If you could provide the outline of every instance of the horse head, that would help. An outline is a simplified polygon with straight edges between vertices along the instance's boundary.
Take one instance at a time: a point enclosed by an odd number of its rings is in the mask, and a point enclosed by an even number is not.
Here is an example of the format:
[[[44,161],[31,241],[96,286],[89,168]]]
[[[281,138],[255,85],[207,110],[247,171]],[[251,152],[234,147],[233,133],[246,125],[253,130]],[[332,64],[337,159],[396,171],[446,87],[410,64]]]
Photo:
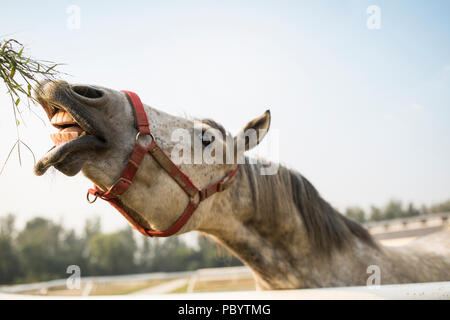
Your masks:
[[[37,163],[34,170],[37,175],[42,175],[52,166],[66,175],[71,176],[81,172],[101,190],[108,190],[116,184],[135,149],[138,135],[136,112],[129,96],[125,93],[97,86],[72,84],[62,81],[44,81],[36,89],[36,98],[44,109],[52,125],[59,131],[50,135],[55,145]],[[152,135],[144,138],[154,139],[165,155],[170,156],[183,154],[182,160],[175,161],[177,168],[186,175],[195,186],[202,187],[225,176],[235,165],[235,161],[241,157],[243,153],[261,141],[270,124],[270,113],[266,112],[261,116],[249,122],[237,136],[231,139],[222,127],[212,120],[197,121],[170,115],[147,105],[143,105]],[[121,204],[139,224],[149,229],[158,230],[166,229],[172,224],[191,201],[170,174],[164,171],[160,163],[151,157],[145,156],[128,190],[118,197]],[[188,231],[200,227],[202,220],[202,214],[208,210],[208,205],[201,205],[196,213],[196,217],[184,231]],[[195,146],[200,146],[201,160],[204,152],[208,151],[212,158],[226,161],[195,161],[198,150]],[[250,144],[245,135],[251,128],[260,132]],[[179,136],[184,133],[182,147],[180,151],[180,140],[173,138]],[[239,137],[244,137],[241,149],[237,148]],[[211,131],[213,137],[206,137]],[[140,141],[144,146],[147,141]]]

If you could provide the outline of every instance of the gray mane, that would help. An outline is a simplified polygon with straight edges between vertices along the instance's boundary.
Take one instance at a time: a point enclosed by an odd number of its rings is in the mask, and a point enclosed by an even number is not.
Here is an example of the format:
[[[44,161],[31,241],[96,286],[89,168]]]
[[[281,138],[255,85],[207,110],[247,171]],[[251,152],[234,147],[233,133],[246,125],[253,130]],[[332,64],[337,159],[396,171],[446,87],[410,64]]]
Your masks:
[[[365,228],[337,212],[332,206],[321,197],[317,191],[309,181],[297,172],[280,166],[277,175],[259,175],[261,164],[246,164],[242,166],[245,173],[249,180],[254,202],[257,212],[266,218],[272,220],[277,218],[277,213],[281,210],[289,210],[288,204],[293,202],[300,213],[303,222],[309,239],[313,248],[322,253],[330,254],[333,249],[343,249],[352,242],[355,237],[372,246],[377,247],[373,239]]]

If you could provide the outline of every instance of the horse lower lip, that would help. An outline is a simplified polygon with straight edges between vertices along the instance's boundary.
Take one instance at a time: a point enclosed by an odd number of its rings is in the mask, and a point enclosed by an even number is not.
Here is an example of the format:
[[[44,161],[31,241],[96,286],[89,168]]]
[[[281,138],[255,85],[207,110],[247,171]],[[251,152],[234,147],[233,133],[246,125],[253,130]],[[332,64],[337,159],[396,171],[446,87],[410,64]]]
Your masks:
[[[100,150],[106,148],[106,144],[101,140],[95,136],[91,135],[84,135],[79,138],[63,144],[59,146],[55,146],[50,149],[36,164],[34,168],[35,174],[39,176],[44,174],[50,166],[53,166],[60,163],[65,159],[67,155],[77,152],[89,150]]]

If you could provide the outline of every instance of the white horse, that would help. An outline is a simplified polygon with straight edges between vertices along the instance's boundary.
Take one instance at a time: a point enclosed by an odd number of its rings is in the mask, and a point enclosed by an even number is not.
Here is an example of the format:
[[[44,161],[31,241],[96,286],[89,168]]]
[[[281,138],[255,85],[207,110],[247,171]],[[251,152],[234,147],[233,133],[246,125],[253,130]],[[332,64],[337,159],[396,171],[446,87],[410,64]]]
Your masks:
[[[65,82],[43,82],[37,90],[37,97],[52,123],[60,131],[52,135],[55,145],[35,166],[36,175],[42,175],[51,165],[69,177],[81,172],[97,186],[98,195],[105,195],[105,191],[122,182],[127,187],[114,195],[115,202],[141,230],[157,233],[172,228],[192,202],[195,206],[187,220],[171,231],[177,234],[197,230],[210,236],[227,247],[252,269],[259,289],[274,289],[366,285],[368,266],[375,265],[381,269],[381,284],[393,283],[450,281],[450,232],[444,232],[412,245],[400,248],[383,247],[372,238],[363,227],[339,214],[321,197],[309,181],[295,171],[280,167],[276,175],[259,175],[259,164],[242,164],[238,166],[226,163],[202,164],[181,164],[175,170],[165,156],[170,154],[175,145],[171,138],[172,130],[182,128],[186,130],[196,139],[203,134],[196,131],[192,120],[170,115],[146,105],[142,108],[149,121],[150,130],[161,151],[143,156],[131,184],[120,178],[136,146],[137,127],[134,102],[125,93],[95,86],[71,85]],[[174,179],[177,174],[186,176],[199,189],[218,181],[214,196],[206,197],[187,190],[185,178]],[[251,129],[268,131],[270,123],[270,113],[266,112],[262,116],[251,121],[243,128],[243,132]],[[216,138],[213,143],[220,149],[229,150],[230,139]],[[204,129],[213,128],[226,132],[216,121],[202,121]],[[253,146],[245,143],[245,148],[236,153],[244,152]],[[263,134],[257,137],[256,144],[264,138]],[[228,188],[218,188],[223,181]],[[181,173],[170,174],[170,168]],[[236,174],[231,178],[230,173],[236,168]]]

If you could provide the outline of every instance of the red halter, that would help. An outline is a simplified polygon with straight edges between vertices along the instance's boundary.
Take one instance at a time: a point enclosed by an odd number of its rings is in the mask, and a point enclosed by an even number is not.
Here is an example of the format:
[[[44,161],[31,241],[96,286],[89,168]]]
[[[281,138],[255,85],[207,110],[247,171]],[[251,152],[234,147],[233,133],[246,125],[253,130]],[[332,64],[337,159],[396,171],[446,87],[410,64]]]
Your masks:
[[[89,189],[87,196],[89,202],[93,203],[98,197],[109,202],[114,207],[131,223],[133,227],[147,237],[165,237],[170,236],[178,232],[186,223],[198,207],[199,203],[217,192],[220,192],[227,188],[231,179],[237,171],[237,166],[221,179],[201,189],[197,188],[189,178],[171,160],[157,144],[150,130],[147,116],[143,106],[137,94],[129,91],[122,91],[127,95],[135,111],[138,133],[136,137],[136,146],[119,178],[107,191],[103,191],[95,184],[93,189]],[[118,197],[128,190],[147,151],[154,159],[175,181],[185,192],[189,197],[189,203],[182,214],[171,227],[164,231],[157,231],[146,228],[133,219],[123,206]],[[151,137],[151,143],[146,147],[142,146],[139,142],[140,135],[147,135]],[[89,200],[89,194],[95,196],[94,200]]]

